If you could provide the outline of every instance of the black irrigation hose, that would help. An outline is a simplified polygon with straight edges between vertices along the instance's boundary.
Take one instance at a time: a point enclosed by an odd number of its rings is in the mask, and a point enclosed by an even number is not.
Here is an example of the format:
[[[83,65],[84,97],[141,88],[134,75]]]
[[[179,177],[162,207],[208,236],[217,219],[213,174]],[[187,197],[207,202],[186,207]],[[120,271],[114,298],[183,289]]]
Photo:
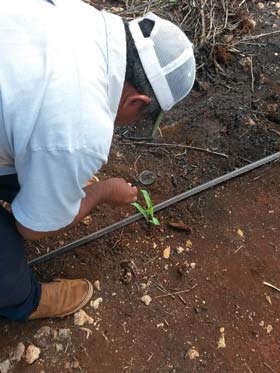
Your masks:
[[[228,173],[194,188],[169,199],[154,206],[154,211],[157,212],[162,210],[174,204],[204,191],[253,170],[273,161],[280,159],[280,151],[269,156]],[[101,237],[118,229],[126,226],[143,218],[142,214],[138,213],[104,228],[85,237],[68,244],[49,253],[34,259],[29,262],[30,265],[36,265],[46,261],[58,255],[61,255],[89,242]]]

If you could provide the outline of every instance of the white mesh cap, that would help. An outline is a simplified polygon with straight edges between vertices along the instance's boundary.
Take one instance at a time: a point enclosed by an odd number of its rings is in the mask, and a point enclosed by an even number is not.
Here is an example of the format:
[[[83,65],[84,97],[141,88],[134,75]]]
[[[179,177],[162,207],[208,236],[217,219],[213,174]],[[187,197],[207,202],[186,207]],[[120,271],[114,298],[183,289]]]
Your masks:
[[[175,25],[169,21],[161,18],[153,13],[148,13],[142,18],[138,18],[130,22],[129,27],[137,49],[143,68],[163,111],[168,111],[179,101],[183,99],[191,91],[195,78],[195,61],[192,44],[184,33]],[[150,37],[144,37],[139,24],[144,19],[149,19],[155,22]]]

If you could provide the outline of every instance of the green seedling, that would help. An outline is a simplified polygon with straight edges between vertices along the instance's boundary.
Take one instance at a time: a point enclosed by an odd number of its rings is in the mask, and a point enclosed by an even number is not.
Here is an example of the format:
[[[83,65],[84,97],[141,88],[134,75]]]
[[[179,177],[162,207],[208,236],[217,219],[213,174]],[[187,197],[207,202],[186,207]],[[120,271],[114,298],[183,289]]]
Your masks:
[[[162,111],[160,111],[159,115],[158,115],[154,124],[154,127],[152,133],[152,139],[156,134],[156,133],[159,129],[161,123],[164,116],[164,112]]]
[[[142,193],[146,203],[146,209],[138,203],[136,202],[132,203],[132,204],[144,217],[146,221],[152,224],[156,225],[160,225],[159,221],[158,219],[154,217],[154,208],[150,197],[147,191],[142,189],[139,191]]]

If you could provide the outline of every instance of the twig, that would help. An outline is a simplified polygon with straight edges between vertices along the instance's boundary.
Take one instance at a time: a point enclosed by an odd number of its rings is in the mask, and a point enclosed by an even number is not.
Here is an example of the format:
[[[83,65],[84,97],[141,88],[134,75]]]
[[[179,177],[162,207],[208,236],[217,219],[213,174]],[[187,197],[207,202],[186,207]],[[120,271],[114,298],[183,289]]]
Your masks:
[[[251,79],[251,89],[253,94],[255,91],[255,86],[254,88],[255,80],[253,68],[253,57],[252,55],[250,59],[250,63]]]
[[[250,373],[253,373],[251,369],[247,363],[246,361],[245,364]]]
[[[264,285],[269,287],[279,292],[280,292],[280,289],[273,285],[269,283],[264,281],[263,283]]]
[[[276,373],[276,372],[270,365],[265,362],[264,361],[264,366],[266,366],[269,370],[270,368],[271,372]]]
[[[176,292],[172,293],[170,293],[162,295],[157,296],[153,299],[164,298],[162,297],[172,296],[180,294],[189,292],[191,291],[199,285],[197,284],[194,285],[194,286],[189,289]]]
[[[204,152],[219,156],[225,158],[229,159],[229,156],[223,153],[218,152],[203,148],[181,144],[176,144],[160,143],[140,142],[132,142],[130,143],[119,143],[122,145],[129,145],[133,144],[138,145],[143,145],[161,147],[159,146],[168,147],[178,147],[192,150],[197,151]]]

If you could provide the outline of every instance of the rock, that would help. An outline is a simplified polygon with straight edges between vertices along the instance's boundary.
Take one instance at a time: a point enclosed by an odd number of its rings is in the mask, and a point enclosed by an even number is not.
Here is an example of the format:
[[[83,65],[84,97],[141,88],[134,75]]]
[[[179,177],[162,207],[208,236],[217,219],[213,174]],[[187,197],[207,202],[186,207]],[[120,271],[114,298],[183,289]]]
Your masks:
[[[60,352],[64,350],[63,347],[63,345],[59,343],[55,344],[55,346],[56,352]]]
[[[13,353],[12,354],[11,359],[12,361],[16,361],[19,362],[22,358],[24,354],[25,350],[25,346],[21,341],[17,346],[17,347]]]
[[[276,2],[275,6],[276,6],[277,9],[280,9],[280,2]]]
[[[142,302],[145,303],[146,307],[147,306],[151,303],[152,299],[149,295],[144,295],[141,299]]]
[[[171,250],[170,246],[168,246],[164,249],[163,254],[164,259],[169,259],[171,251]]]
[[[176,251],[177,251],[178,254],[182,254],[184,252],[184,248],[182,247],[177,247]]]
[[[193,270],[196,266],[196,263],[190,263],[190,266]]]
[[[74,324],[78,326],[83,326],[85,324],[93,324],[94,320],[88,315],[87,314],[84,310],[80,310],[80,311],[74,314]]]
[[[191,249],[192,247],[192,241],[191,240],[187,240],[185,245],[187,249]]]
[[[49,337],[51,332],[51,328],[48,326],[45,326],[41,327],[41,328],[37,330],[36,334],[34,336],[35,339],[40,339],[44,337]]]
[[[0,373],[8,373],[8,371],[9,371],[11,367],[10,360],[8,359],[0,363]]]
[[[259,326],[263,327],[265,324],[263,320],[259,323]]]
[[[87,216],[81,220],[81,222],[82,224],[87,226],[91,225],[93,220],[91,216],[89,215]]]
[[[240,228],[239,230],[238,228],[237,233],[241,238],[244,238],[244,234],[242,230]]]
[[[25,361],[29,364],[31,365],[32,364],[37,360],[38,360],[41,352],[41,349],[38,347],[32,344],[30,345],[29,345],[26,351],[25,357]]]
[[[94,283],[94,288],[99,291],[101,291],[100,281],[98,280],[97,279]]]
[[[262,2],[258,2],[260,3],[257,3],[257,7],[260,9],[264,9],[265,7],[265,6]]]
[[[103,298],[99,297],[101,298],[98,298],[90,302],[90,306],[94,308],[96,310],[98,309],[100,305],[103,301]]]
[[[71,330],[68,328],[60,328],[58,332],[58,337],[62,339],[70,339],[71,337]]]
[[[270,334],[271,333],[273,329],[272,325],[268,325],[266,328],[267,333]]]
[[[190,349],[189,349],[186,355],[190,360],[193,360],[199,357],[200,356],[198,351],[193,347]]]

